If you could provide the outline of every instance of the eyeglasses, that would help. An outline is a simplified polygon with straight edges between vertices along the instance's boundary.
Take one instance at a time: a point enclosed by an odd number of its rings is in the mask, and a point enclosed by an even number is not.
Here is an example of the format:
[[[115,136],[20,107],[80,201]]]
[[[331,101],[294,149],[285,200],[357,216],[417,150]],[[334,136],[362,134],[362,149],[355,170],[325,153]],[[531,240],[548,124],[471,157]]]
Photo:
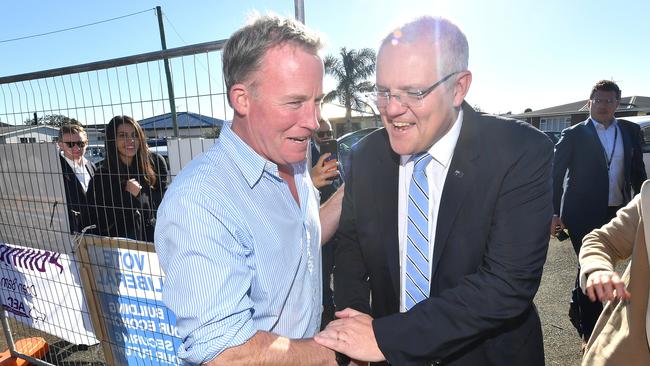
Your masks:
[[[333,136],[332,131],[317,131],[316,134],[317,137],[321,139],[330,138],[334,137]]]
[[[596,99],[591,99],[591,102],[594,104],[605,104],[610,105],[614,104],[619,100],[615,99],[602,99],[594,98]]]
[[[68,148],[72,148],[75,146],[76,146],[81,149],[82,148],[84,148],[87,144],[87,142],[85,141],[74,141],[70,142],[62,142],[68,146]]]
[[[437,87],[445,82],[453,76],[459,73],[459,71],[449,74],[438,81],[426,89],[420,90],[402,91],[398,93],[390,93],[390,91],[381,91],[377,90],[371,94],[371,96],[378,108],[386,108],[390,102],[391,98],[395,98],[398,103],[405,107],[418,107],[422,105],[423,99],[433,91]]]

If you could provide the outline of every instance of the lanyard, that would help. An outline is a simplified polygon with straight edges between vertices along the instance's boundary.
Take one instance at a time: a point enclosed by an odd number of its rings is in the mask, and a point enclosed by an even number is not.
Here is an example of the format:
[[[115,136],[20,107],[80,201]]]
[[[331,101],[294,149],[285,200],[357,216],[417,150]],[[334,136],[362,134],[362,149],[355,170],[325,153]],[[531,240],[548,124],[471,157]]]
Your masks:
[[[607,147],[603,146],[603,149],[607,163],[607,168],[609,172],[614,153],[616,148],[618,132],[618,129],[616,125],[614,125],[615,133],[613,145],[613,146],[610,154],[608,158],[606,152],[606,148]]]

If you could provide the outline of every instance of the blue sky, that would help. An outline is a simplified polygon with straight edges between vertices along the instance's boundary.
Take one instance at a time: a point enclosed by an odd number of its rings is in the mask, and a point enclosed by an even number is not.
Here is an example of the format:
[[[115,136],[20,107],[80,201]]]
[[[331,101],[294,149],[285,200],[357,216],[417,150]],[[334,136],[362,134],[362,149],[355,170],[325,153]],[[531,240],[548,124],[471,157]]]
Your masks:
[[[467,101],[490,113],[521,112],[526,108],[540,109],[587,98],[592,84],[601,79],[612,79],[619,83],[624,96],[637,95],[650,96],[650,55],[648,26],[650,10],[650,0],[635,0],[626,2],[574,0],[519,1],[497,0],[405,0],[395,1],[373,0],[304,0],[306,24],[325,34],[329,45],[325,53],[336,53],[340,47],[357,48],[365,47],[376,48],[383,35],[397,22],[422,14],[444,15],[455,21],[467,35],[470,47],[470,68],[474,78]],[[226,38],[245,21],[251,10],[294,16],[294,0],[236,0],[210,1],[204,0],[164,1],[133,0],[93,1],[69,0],[47,1],[24,0],[2,2],[3,20],[0,24],[0,41],[99,21],[161,6],[164,13],[168,48]],[[0,77],[131,55],[161,49],[155,12],[152,10],[135,16],[76,30],[24,40],[0,43]],[[331,82],[326,81],[325,88],[332,87]]]

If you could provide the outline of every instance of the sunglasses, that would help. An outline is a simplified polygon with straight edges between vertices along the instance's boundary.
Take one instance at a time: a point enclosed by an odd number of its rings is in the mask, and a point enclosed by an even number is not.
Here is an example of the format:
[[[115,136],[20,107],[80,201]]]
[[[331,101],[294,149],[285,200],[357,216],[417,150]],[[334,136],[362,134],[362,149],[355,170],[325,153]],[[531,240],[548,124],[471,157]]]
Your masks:
[[[75,141],[71,142],[62,142],[65,144],[70,148],[72,148],[76,145],[78,148],[82,148],[86,146],[87,144],[87,142],[83,141]]]
[[[333,136],[332,131],[317,131],[316,134],[317,137],[320,138],[332,138]]]

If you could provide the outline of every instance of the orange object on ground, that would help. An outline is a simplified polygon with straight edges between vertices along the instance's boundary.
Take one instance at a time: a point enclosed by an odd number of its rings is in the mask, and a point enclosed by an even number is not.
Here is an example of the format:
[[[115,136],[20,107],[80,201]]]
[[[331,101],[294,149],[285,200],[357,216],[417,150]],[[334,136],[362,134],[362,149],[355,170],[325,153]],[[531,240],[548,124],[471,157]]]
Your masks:
[[[36,358],[41,358],[47,353],[49,346],[42,337],[32,337],[18,340],[15,343],[16,350],[21,353]],[[24,366],[29,365],[29,362],[23,359],[15,357],[12,357],[10,352],[8,349],[0,354],[0,366]]]

